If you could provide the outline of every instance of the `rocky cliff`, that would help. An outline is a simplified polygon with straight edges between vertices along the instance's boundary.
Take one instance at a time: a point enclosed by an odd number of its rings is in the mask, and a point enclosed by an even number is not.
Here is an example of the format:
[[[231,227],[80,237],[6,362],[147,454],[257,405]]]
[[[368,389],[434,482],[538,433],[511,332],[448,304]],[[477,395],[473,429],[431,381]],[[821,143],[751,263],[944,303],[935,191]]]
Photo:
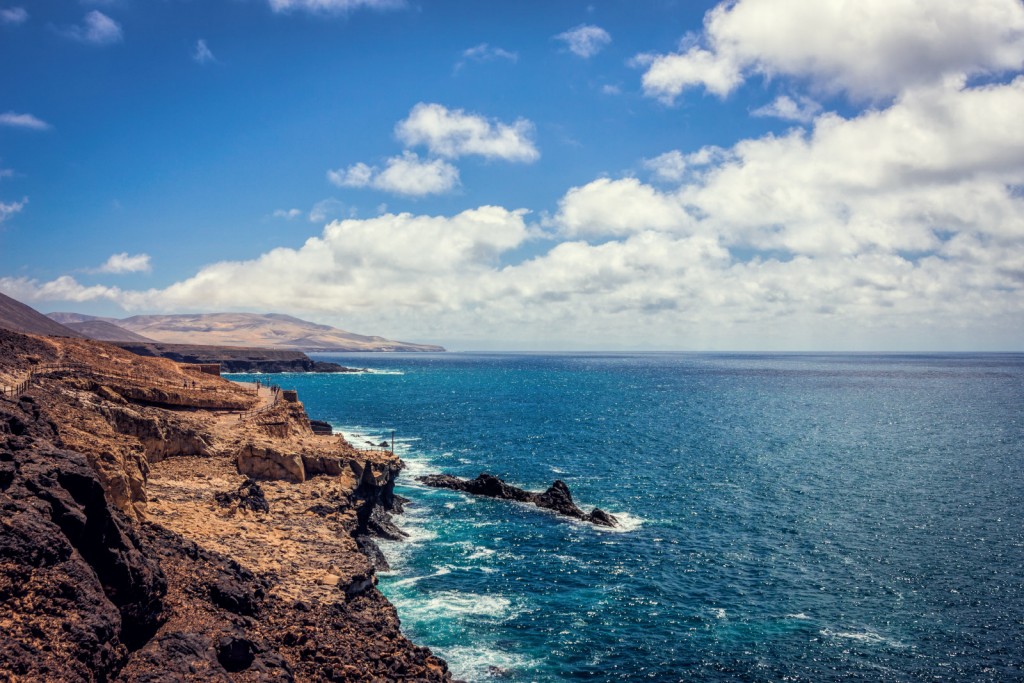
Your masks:
[[[375,588],[375,566],[380,566],[372,535],[394,533],[386,512],[398,505],[392,489],[402,463],[386,451],[358,452],[338,437],[314,434],[300,403],[272,403],[271,397],[215,377],[186,373],[170,360],[139,357],[99,342],[35,337],[0,331],[0,385],[13,386],[33,370],[37,373],[26,391],[0,400],[0,680],[49,681],[322,681],[451,680],[445,663],[403,637],[395,610]],[[275,470],[260,459],[289,464]]]
[[[165,358],[183,363],[220,363],[222,372],[231,373],[253,372],[270,373],[297,372],[361,372],[361,369],[346,367],[332,362],[314,361],[301,351],[276,349],[222,346],[213,346],[194,344],[172,344],[153,342],[145,343],[116,341],[116,345],[139,355]]]

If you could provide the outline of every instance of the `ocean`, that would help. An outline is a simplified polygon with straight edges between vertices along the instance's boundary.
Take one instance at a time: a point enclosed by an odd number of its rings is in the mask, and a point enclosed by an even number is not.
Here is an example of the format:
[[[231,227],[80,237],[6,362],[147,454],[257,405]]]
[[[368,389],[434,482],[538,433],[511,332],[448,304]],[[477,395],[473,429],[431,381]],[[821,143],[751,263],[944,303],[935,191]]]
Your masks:
[[[397,437],[396,447],[407,465],[396,491],[412,501],[398,522],[411,536],[407,542],[381,544],[394,569],[380,576],[379,587],[397,608],[406,634],[446,659],[456,676],[471,681],[1004,681],[1024,677],[1024,355],[482,354],[320,354],[315,357],[373,370],[365,375],[273,375],[284,388],[296,388],[311,417],[328,421],[358,445]],[[486,471],[524,488],[540,491],[561,478],[585,511],[596,505],[620,518],[621,529],[607,530],[561,518],[534,507],[423,487],[413,477],[439,471],[469,478]]]

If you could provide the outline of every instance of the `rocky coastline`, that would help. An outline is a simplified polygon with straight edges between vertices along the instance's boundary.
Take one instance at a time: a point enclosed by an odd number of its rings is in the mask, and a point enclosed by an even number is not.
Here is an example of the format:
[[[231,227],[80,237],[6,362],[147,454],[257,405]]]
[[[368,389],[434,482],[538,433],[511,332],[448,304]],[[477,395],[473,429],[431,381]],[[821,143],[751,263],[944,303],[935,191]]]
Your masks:
[[[121,348],[141,356],[165,358],[180,363],[203,364],[219,364],[223,373],[287,373],[296,372],[351,373],[366,372],[365,369],[347,367],[336,363],[314,360],[301,351],[293,350],[188,344],[173,344],[157,342],[110,342]]]
[[[20,388],[0,399],[0,680],[123,681],[451,681],[446,662],[404,638],[396,612],[376,587],[376,573],[387,565],[373,538],[402,535],[389,516],[403,506],[393,487],[403,463],[387,450],[359,451],[337,436],[315,431],[300,402],[271,402],[255,390],[214,376],[191,372],[169,359],[138,356],[103,342],[33,336],[0,330],[0,386]]]

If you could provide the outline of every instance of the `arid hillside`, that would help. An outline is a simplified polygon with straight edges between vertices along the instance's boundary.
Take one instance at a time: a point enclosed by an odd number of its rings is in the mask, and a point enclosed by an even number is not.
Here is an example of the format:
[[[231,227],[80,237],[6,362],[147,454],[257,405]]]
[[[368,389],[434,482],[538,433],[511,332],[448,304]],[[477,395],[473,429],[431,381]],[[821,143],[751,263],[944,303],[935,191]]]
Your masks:
[[[104,318],[100,319],[155,341],[174,344],[195,344],[219,346],[236,346],[309,351],[401,351],[412,352],[445,350],[438,346],[390,340],[382,337],[360,335],[326,325],[314,323],[283,314],[213,313],[209,314],[142,315],[122,319]],[[50,313],[51,318],[62,323],[76,323],[87,322],[95,318],[73,313]]]
[[[30,307],[0,292],[0,328],[24,333],[45,335],[75,337],[83,337],[87,335],[69,328],[53,320]]]

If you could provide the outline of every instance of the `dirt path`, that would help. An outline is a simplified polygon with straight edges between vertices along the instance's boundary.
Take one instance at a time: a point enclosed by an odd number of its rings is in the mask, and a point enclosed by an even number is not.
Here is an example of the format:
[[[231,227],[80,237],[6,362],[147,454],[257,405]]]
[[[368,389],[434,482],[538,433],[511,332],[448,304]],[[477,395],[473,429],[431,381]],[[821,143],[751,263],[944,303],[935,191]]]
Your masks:
[[[242,411],[223,411],[214,414],[217,426],[222,427],[228,427],[239,422],[239,416]],[[258,393],[259,403],[251,407],[253,408],[263,408],[270,405],[274,399],[274,395],[269,386],[261,382],[259,388]],[[257,393],[257,386],[255,382],[238,382],[230,380],[235,384],[245,389],[252,394]]]

